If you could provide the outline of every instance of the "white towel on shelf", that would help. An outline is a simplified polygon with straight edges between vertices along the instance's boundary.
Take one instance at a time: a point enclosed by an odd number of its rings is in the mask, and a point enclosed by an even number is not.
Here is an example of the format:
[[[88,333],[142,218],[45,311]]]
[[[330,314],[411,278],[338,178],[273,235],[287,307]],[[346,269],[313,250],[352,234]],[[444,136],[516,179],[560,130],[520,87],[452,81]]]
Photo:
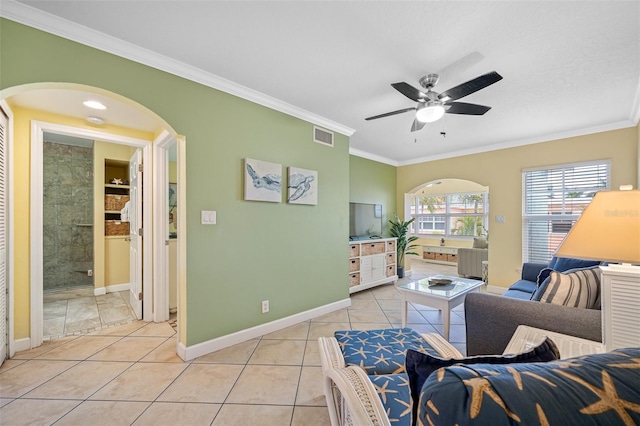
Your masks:
[[[121,222],[129,222],[129,211],[130,201],[127,201],[121,211]]]

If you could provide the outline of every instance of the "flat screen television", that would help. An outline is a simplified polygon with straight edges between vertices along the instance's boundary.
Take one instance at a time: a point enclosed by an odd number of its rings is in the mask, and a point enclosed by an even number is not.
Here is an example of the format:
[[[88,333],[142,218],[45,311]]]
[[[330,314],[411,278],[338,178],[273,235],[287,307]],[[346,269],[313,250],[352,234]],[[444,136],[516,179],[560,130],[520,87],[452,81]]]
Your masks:
[[[351,240],[375,238],[381,238],[382,234],[382,204],[350,203],[350,210],[349,235]]]

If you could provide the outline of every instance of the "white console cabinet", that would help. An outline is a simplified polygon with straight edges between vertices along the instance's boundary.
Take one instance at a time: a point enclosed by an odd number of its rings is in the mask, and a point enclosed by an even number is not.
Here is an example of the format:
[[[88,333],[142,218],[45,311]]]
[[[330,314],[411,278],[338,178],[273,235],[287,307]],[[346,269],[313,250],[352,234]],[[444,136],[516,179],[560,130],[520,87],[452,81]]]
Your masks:
[[[423,260],[428,262],[444,264],[451,265],[457,265],[457,255],[458,247],[444,246],[439,246],[423,245]]]
[[[349,243],[349,277],[350,293],[352,293],[370,288],[378,285],[397,281],[396,266],[396,238],[384,238],[382,239],[353,241]]]

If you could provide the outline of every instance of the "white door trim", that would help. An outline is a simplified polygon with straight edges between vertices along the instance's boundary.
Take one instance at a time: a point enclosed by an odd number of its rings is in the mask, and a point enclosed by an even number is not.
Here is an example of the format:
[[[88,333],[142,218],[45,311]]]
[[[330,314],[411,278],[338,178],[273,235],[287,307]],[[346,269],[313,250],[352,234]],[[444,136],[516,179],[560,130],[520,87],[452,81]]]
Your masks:
[[[99,131],[40,121],[31,120],[31,143],[30,234],[30,290],[31,295],[30,304],[30,342],[31,348],[41,346],[43,339],[43,181],[43,132],[49,132],[126,145],[133,146],[141,149],[143,154],[143,173],[148,176],[152,176],[152,146],[151,141],[107,133]],[[152,179],[148,179],[143,188],[143,198],[152,202],[144,203],[144,211],[143,226],[149,237],[143,239],[143,271],[143,293],[151,295],[153,290],[153,274],[152,237],[153,221],[151,209],[153,197],[153,190]],[[143,308],[143,320],[151,321],[153,308],[152,303],[144,303]]]
[[[5,137],[5,166],[6,198],[5,203],[6,207],[5,216],[6,223],[5,272],[6,287],[8,294],[6,299],[7,307],[7,319],[0,319],[6,321],[8,345],[8,358],[13,357],[16,351],[16,346],[14,340],[14,278],[13,267],[14,249],[13,208],[14,204],[13,195],[14,191],[13,186],[13,113],[6,101],[3,98],[0,102],[0,108],[7,118],[7,123]]]
[[[153,298],[154,309],[153,322],[161,322],[169,320],[169,258],[168,237],[169,229],[167,220],[168,216],[168,186],[169,182],[168,167],[168,148],[176,139],[165,130],[153,142],[154,168],[154,181],[159,189],[155,195],[153,212],[154,216],[154,274],[155,280]]]

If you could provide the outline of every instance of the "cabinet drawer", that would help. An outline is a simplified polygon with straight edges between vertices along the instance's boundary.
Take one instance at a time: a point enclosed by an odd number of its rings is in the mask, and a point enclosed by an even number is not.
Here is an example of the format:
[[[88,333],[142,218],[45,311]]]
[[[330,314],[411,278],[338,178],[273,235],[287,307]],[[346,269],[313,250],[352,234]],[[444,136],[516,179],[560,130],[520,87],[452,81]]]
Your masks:
[[[350,259],[349,264],[349,272],[355,272],[360,270],[360,259]]]
[[[436,253],[435,256],[435,260],[442,261],[448,261],[448,255],[443,253]]]
[[[349,286],[351,287],[356,286],[360,284],[360,274],[358,273],[353,273],[349,275]]]
[[[368,243],[362,244],[362,256],[365,256],[377,254],[381,254],[385,252],[385,244],[384,242],[381,242],[377,243]]]
[[[395,265],[390,265],[386,267],[386,277],[388,277],[396,275],[396,269]]]
[[[386,264],[388,265],[395,264],[396,262],[396,253],[394,252],[392,253],[387,253],[386,256]]]
[[[386,252],[396,252],[396,240],[386,241]]]
[[[360,254],[360,245],[358,244],[351,244],[349,247],[350,252],[349,257],[358,257]]]
[[[423,259],[431,260],[435,260],[436,258],[436,254],[432,252],[426,251],[428,252],[423,252]]]
[[[448,254],[447,257],[447,261],[452,262],[458,263],[457,262],[457,254]]]

